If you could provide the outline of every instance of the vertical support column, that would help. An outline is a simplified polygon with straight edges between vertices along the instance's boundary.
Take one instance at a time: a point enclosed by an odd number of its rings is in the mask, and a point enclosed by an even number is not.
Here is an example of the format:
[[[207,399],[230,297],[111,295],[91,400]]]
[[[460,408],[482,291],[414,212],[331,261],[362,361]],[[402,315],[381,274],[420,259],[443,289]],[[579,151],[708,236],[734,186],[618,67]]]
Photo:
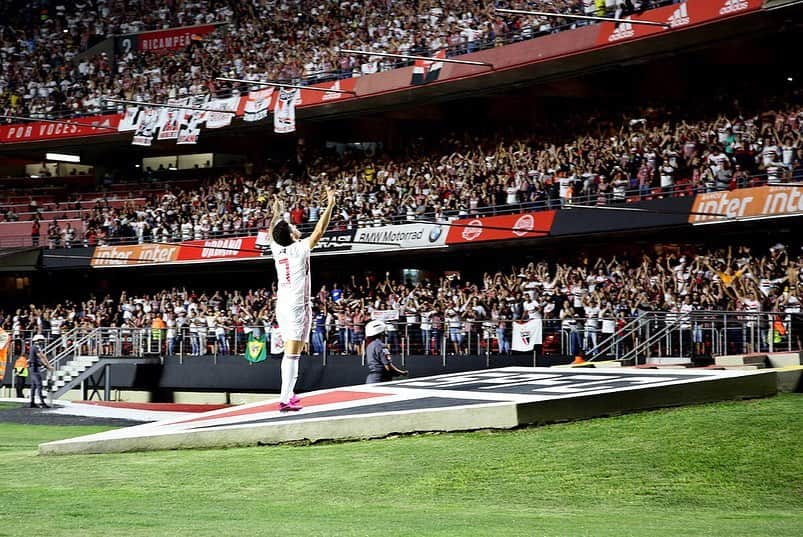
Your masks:
[[[104,367],[104,401],[110,401],[111,385],[111,371],[110,364],[106,363]]]

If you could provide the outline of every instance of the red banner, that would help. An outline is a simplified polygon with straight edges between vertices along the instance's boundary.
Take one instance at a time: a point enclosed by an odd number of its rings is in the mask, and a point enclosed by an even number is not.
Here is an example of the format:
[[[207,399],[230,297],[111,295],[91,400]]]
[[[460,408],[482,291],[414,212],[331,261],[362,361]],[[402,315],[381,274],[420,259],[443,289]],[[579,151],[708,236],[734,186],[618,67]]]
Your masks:
[[[555,210],[472,219],[463,219],[452,222],[450,226],[446,241],[446,245],[477,242],[525,239],[547,236],[552,226],[556,211]]]
[[[671,31],[675,29],[706,22],[759,9],[763,5],[763,0],[689,0],[684,3],[670,5],[647,11],[641,14],[627,17],[618,23],[608,22],[602,23],[597,43],[598,46],[611,44]],[[651,26],[629,22],[638,20],[658,22],[670,24],[670,28],[665,28],[658,26]]]
[[[331,103],[353,98],[356,96],[344,93],[315,91],[303,91],[302,89],[300,99],[296,101],[296,107],[301,107]],[[357,80],[356,78],[349,78],[330,82],[320,83],[312,85],[309,87],[321,88],[329,90],[354,91]]]
[[[122,115],[116,114],[67,119],[68,124],[47,122],[41,121],[0,126],[0,143],[13,143],[37,141],[108,134],[115,134],[110,128],[117,129]],[[109,128],[95,128],[97,127],[107,127]]]
[[[261,257],[261,251],[256,248],[257,237],[252,235],[247,237],[212,239],[188,241],[181,243],[176,261],[196,261],[240,259]]]
[[[183,49],[190,45],[194,38],[199,39],[203,36],[213,32],[217,26],[214,25],[201,25],[195,26],[145,32],[136,35],[137,41],[137,50],[145,52],[159,52],[159,53]]]

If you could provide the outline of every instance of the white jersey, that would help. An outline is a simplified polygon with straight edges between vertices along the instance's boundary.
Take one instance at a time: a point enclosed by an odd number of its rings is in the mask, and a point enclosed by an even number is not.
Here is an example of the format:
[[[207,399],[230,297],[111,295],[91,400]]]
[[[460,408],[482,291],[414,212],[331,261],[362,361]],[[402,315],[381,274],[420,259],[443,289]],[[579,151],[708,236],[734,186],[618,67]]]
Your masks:
[[[309,257],[310,253],[310,238],[308,237],[283,248],[272,240],[271,249],[274,258],[277,277],[277,309],[291,309],[310,305],[311,285]]]

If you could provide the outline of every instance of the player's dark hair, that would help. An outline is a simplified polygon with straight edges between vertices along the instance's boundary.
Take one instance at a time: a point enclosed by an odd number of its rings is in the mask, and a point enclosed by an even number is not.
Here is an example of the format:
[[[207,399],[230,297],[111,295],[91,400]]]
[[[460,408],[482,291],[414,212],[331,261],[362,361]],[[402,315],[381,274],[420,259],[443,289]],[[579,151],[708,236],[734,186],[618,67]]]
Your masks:
[[[281,220],[273,227],[272,234],[273,240],[282,247],[286,247],[292,245],[294,241],[293,240],[289,224],[285,220]]]

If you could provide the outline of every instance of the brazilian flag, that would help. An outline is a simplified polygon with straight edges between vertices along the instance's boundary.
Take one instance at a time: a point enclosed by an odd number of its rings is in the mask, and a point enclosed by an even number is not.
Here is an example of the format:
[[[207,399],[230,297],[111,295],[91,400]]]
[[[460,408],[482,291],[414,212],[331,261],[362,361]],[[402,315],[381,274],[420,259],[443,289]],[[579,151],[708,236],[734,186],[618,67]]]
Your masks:
[[[245,358],[250,362],[255,363],[263,361],[267,358],[266,338],[264,335],[255,337],[251,332],[246,347]]]

